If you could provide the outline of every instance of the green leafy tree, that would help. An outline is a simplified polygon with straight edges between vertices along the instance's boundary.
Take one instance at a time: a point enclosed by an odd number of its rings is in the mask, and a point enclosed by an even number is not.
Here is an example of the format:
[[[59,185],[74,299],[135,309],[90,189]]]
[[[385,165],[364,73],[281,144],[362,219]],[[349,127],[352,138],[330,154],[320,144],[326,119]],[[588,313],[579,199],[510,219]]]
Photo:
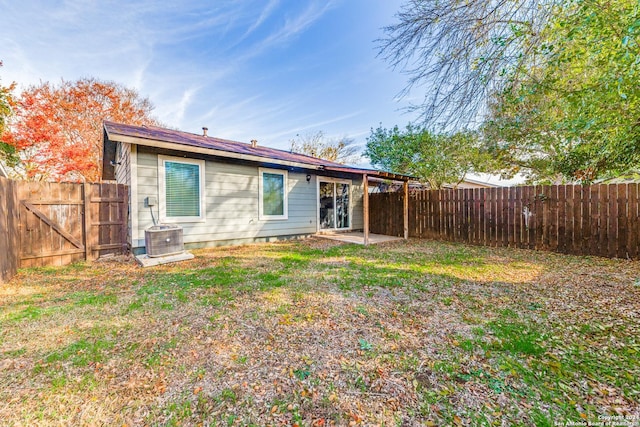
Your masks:
[[[10,118],[13,113],[13,106],[15,103],[13,92],[16,86],[15,82],[6,87],[0,83],[0,139],[5,131]],[[0,161],[4,161],[10,166],[11,166],[18,161],[14,147],[8,144],[6,144],[0,140]],[[0,60],[0,68],[4,64]]]
[[[511,1],[407,0],[397,15],[397,23],[385,28],[385,37],[380,40],[380,55],[410,77],[406,90],[424,90],[424,100],[411,108],[419,110],[426,127],[451,129],[481,125],[485,142],[497,161],[496,170],[508,175],[521,171],[537,182],[589,182],[614,176],[638,168],[640,161],[639,66],[640,6],[636,0],[515,0]]]
[[[0,135],[3,133],[7,123],[7,120],[11,113],[12,98],[12,92],[15,87],[15,83],[8,87],[4,87],[0,82]],[[2,61],[0,61],[0,67],[4,66],[3,65]]]
[[[379,127],[372,131],[368,138],[365,154],[371,161],[372,165],[381,169],[397,173],[409,174],[428,184],[433,188],[440,188],[445,184],[457,186],[469,172],[483,170],[488,162],[487,158],[475,133],[467,131],[450,134],[432,132],[426,129],[409,123],[403,130],[396,126],[391,129]]]
[[[512,71],[509,76],[509,84],[492,96],[490,109],[491,114],[484,127],[485,136],[493,153],[510,172],[528,171],[533,179],[539,181],[568,181],[588,183],[600,178],[610,177],[638,167],[640,163],[640,47],[640,7],[636,0],[569,0],[554,8],[553,16],[540,32],[545,43],[538,47],[536,58],[526,69]]]

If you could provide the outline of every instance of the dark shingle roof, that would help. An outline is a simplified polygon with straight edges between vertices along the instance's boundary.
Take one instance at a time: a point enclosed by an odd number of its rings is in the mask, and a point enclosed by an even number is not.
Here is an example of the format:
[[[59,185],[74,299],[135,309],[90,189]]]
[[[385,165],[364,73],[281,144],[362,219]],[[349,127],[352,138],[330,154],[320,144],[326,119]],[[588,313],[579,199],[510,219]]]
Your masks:
[[[105,122],[104,125],[109,137],[116,135],[126,136],[173,143],[186,146],[215,149],[232,153],[249,155],[272,159],[295,162],[318,166],[325,166],[344,167],[344,165],[329,161],[304,155],[266,147],[262,146],[252,147],[250,144],[201,135],[158,127],[125,125],[125,124],[110,122]]]
[[[154,141],[175,144],[174,149],[179,150],[181,146],[187,151],[194,147],[198,149],[211,150],[213,154],[222,152],[227,153],[228,157],[264,159],[265,162],[274,161],[289,162],[308,166],[313,169],[319,169],[358,174],[369,174],[375,176],[381,176],[393,179],[407,179],[408,177],[371,170],[348,166],[338,163],[301,154],[262,146],[252,147],[250,144],[175,130],[150,126],[137,126],[105,121],[104,126],[106,139],[113,141],[118,141],[120,137],[136,138],[138,143],[145,139],[148,145],[154,146]],[[105,160],[108,156],[107,145],[105,142]],[[108,179],[103,171],[103,178]]]

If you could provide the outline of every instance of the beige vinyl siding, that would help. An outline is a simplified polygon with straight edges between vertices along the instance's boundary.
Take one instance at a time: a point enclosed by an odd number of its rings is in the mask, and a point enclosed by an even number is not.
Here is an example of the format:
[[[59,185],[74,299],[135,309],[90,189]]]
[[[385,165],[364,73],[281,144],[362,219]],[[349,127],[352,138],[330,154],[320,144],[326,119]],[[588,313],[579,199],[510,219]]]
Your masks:
[[[144,236],[144,230],[153,225],[152,215],[150,209],[145,206],[145,198],[152,197],[159,200],[158,185],[157,155],[144,152],[138,145],[137,160],[137,182],[138,196],[137,201],[138,223],[138,243],[134,247],[145,247]],[[152,207],[156,222],[159,217],[158,205]]]
[[[130,187],[131,183],[131,145],[126,143],[118,143],[120,152],[119,155],[116,159],[115,174],[116,182],[119,183],[125,184]]]
[[[289,171],[287,184],[288,196],[288,220],[259,220],[259,166],[251,164],[233,164],[207,160],[205,164],[205,203],[206,221],[198,223],[178,223],[183,227],[185,244],[195,246],[200,243],[252,239],[258,240],[270,237],[314,234],[317,230],[317,191],[316,176],[312,174],[310,183],[306,181],[306,173],[294,172]],[[138,204],[138,242],[134,247],[144,247],[144,230],[153,224],[149,208],[144,206],[144,199],[150,195],[158,200],[158,165],[157,154],[139,150],[137,158]],[[362,180],[353,180],[352,229],[362,229]],[[158,220],[158,206],[153,206],[154,215]]]

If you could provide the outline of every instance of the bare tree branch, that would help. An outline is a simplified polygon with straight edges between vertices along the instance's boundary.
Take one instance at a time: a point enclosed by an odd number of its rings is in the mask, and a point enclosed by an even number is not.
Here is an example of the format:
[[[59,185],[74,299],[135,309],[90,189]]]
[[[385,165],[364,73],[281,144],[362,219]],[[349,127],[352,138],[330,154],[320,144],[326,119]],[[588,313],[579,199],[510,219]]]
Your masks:
[[[387,37],[378,40],[379,55],[395,69],[399,69],[408,76],[408,83],[399,96],[405,96],[417,89],[425,91],[422,103],[412,105],[407,109],[420,112],[420,118],[428,125],[434,127],[473,127],[487,111],[486,101],[490,95],[513,83],[510,76],[534,63],[540,30],[557,0],[497,0],[479,1],[457,0],[408,0],[397,14],[398,23],[384,28]]]
[[[290,151],[344,164],[357,164],[360,160],[359,150],[354,144],[354,140],[350,138],[345,137],[338,139],[327,139],[322,131],[310,133],[301,136],[299,135],[290,141]]]

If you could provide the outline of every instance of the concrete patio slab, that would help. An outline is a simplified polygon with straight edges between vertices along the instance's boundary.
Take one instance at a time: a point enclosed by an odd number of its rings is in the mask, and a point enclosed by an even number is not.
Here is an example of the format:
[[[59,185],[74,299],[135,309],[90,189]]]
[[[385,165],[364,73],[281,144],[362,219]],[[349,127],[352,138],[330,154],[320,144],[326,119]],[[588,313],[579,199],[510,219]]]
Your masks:
[[[359,244],[364,245],[364,232],[346,232],[344,233],[320,233],[316,235],[319,237],[339,241],[347,243]],[[403,240],[403,238],[392,236],[382,235],[369,233],[369,243],[374,244],[395,241],[399,241]]]
[[[135,257],[138,263],[143,267],[148,267],[177,262],[193,259],[194,255],[189,252],[185,251],[177,254],[157,257],[150,257],[146,254],[139,255]]]

